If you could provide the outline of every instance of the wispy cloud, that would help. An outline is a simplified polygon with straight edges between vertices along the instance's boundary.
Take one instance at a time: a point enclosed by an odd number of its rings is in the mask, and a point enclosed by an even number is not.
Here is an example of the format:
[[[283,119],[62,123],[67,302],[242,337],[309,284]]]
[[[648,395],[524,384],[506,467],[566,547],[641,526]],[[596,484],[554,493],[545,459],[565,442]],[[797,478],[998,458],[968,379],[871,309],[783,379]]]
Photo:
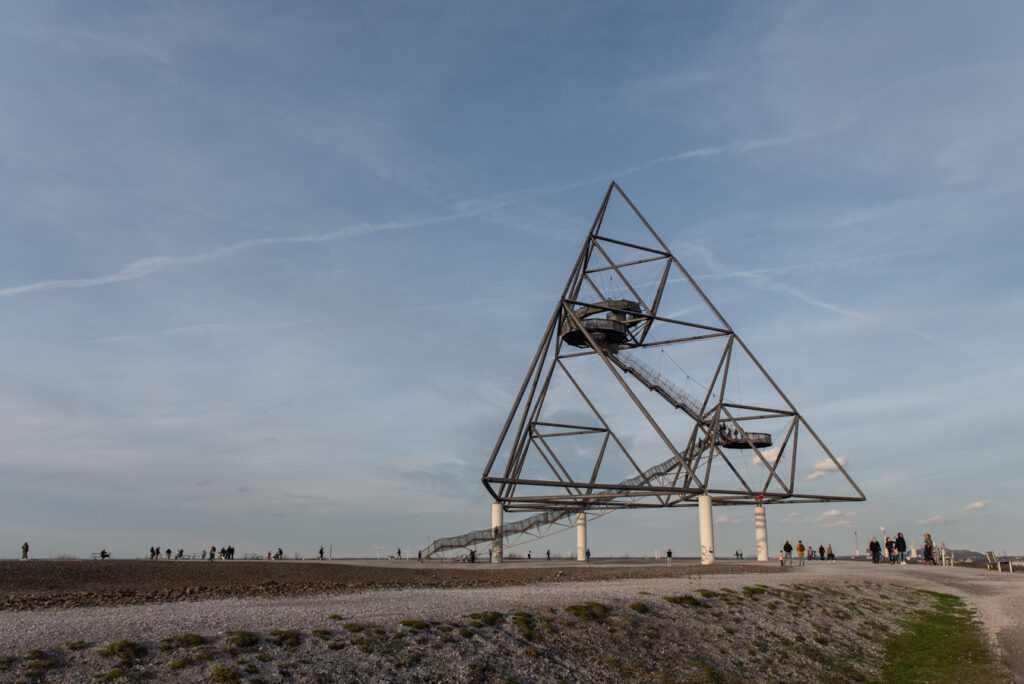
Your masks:
[[[463,201],[456,204],[453,213],[438,217],[378,223],[361,223],[325,233],[248,239],[196,254],[183,256],[152,256],[132,261],[115,273],[87,278],[45,280],[0,289],[0,297],[10,297],[49,290],[86,288],[139,279],[170,267],[191,265],[222,259],[260,247],[287,244],[310,244],[343,240],[379,232],[423,227],[488,213],[510,206],[561,193],[611,179],[624,177],[655,165],[688,159],[732,153],[741,154],[768,147],[790,144],[804,138],[798,137],[768,137],[734,142],[726,145],[695,149],[661,157],[633,166],[578,180],[538,187],[476,200]]]
[[[131,262],[115,273],[91,278],[48,280],[0,289],[0,297],[11,297],[35,292],[60,289],[85,288],[132,280],[148,276],[169,267],[190,265],[218,260],[260,247],[287,244],[312,244],[343,240],[378,232],[423,227],[466,217],[462,215],[450,215],[441,217],[401,222],[369,223],[354,224],[338,230],[317,234],[249,239],[196,254],[184,256],[162,256],[148,257]]]
[[[811,521],[822,527],[829,528],[847,526],[851,525],[852,513],[841,511],[837,509],[831,509],[816,517]]]
[[[848,460],[844,457],[839,457],[834,461],[828,458],[819,460],[814,463],[812,467],[812,472],[805,478],[809,481],[816,480],[826,476],[831,473],[839,470],[839,466],[846,467]]]
[[[973,502],[965,506],[964,510],[980,510],[985,508],[990,501],[987,499]]]
[[[937,514],[927,518],[915,521],[918,526],[924,526],[942,524],[963,519],[963,516],[951,516],[943,514]]]

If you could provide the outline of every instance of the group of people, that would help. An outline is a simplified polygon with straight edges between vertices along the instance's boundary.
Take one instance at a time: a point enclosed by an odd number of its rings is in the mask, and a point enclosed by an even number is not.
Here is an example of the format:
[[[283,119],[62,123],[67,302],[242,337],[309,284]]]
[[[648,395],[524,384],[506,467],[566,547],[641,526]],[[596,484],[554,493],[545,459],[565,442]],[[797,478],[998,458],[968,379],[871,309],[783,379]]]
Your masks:
[[[787,564],[792,565],[793,557],[793,551],[796,550],[799,567],[805,565],[805,560],[813,560],[816,558],[821,561],[826,561],[831,563],[835,563],[835,556],[832,549],[831,544],[825,545],[819,545],[816,551],[813,545],[805,545],[800,539],[794,548],[787,539],[778,557],[781,567]]]
[[[906,557],[907,544],[902,532],[899,532],[895,539],[886,536],[884,540],[884,547],[889,564],[896,564],[907,565]],[[876,537],[873,537],[868,547],[873,563],[877,564],[881,562],[881,557],[883,546]]]
[[[206,559],[213,560],[218,557],[225,560],[234,558],[235,550],[233,546],[229,545],[218,550],[215,546],[211,546],[209,550],[203,549],[201,553],[201,559]],[[160,547],[151,547],[149,551],[149,558],[152,560],[159,560],[165,557],[168,560],[172,559],[172,552],[174,559],[185,559],[185,550],[180,548],[174,553],[171,548],[167,548],[162,555]],[[100,553],[106,553],[105,550]]]

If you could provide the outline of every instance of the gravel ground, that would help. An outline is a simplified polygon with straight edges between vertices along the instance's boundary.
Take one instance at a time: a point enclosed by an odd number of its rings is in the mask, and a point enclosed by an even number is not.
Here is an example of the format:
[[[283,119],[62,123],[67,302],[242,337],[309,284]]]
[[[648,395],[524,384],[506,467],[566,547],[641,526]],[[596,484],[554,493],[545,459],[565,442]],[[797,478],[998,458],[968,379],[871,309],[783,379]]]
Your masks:
[[[977,611],[1020,682],[1024,680],[1018,649],[1022,631],[1021,576],[965,569],[877,566],[864,563],[809,563],[806,568],[767,573],[768,566],[723,561],[710,569],[727,571],[713,576],[699,566],[675,563],[672,577],[651,577],[667,567],[648,564],[577,565],[536,562],[517,567],[460,569],[424,564],[403,588],[370,589],[346,586],[345,593],[292,596],[259,596],[0,612],[0,656],[11,657],[0,681],[18,681],[35,667],[50,681],[81,681],[115,669],[118,659],[99,655],[98,648],[124,638],[144,645],[149,653],[124,660],[124,670],[157,681],[205,681],[218,676],[273,681],[290,678],[306,681],[370,680],[475,681],[630,681],[661,676],[687,680],[857,679],[877,672],[881,655],[877,642],[901,619],[928,601],[909,587],[956,593]],[[249,630],[260,636],[252,647],[234,647],[227,638],[231,630]],[[181,633],[196,633],[207,641],[201,647],[159,643]],[[395,568],[366,564],[355,567],[367,576],[387,577]],[[300,640],[296,646],[274,643],[274,631],[294,631]],[[593,581],[563,580],[576,572],[621,576]],[[103,596],[117,587],[94,584],[90,592]],[[603,607],[567,612],[566,607],[589,603]],[[89,646],[78,652],[63,645],[80,640]],[[663,596],[686,596],[682,606],[667,602]],[[649,609],[644,614],[629,606],[640,603]],[[20,595],[39,595],[37,587]]]

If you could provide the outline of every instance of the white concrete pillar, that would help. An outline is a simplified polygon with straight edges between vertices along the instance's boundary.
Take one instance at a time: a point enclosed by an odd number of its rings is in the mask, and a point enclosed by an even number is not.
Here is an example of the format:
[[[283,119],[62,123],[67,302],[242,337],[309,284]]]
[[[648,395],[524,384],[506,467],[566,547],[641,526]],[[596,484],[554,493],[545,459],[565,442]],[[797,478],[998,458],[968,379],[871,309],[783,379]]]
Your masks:
[[[714,549],[712,515],[712,501],[710,495],[703,494],[698,497],[699,520],[701,555],[701,565],[711,565],[714,561]]]
[[[766,526],[766,513],[763,504],[757,504],[754,509],[755,527],[755,534],[757,554],[757,561],[762,562],[769,561]]]
[[[491,525],[492,529],[491,556],[491,563],[501,563],[503,554],[503,536],[501,530],[503,523],[503,511],[501,502],[496,502],[492,504],[492,520]]]
[[[585,510],[577,514],[576,524],[577,534],[577,561],[586,561],[587,539],[587,531],[586,526],[587,518]]]

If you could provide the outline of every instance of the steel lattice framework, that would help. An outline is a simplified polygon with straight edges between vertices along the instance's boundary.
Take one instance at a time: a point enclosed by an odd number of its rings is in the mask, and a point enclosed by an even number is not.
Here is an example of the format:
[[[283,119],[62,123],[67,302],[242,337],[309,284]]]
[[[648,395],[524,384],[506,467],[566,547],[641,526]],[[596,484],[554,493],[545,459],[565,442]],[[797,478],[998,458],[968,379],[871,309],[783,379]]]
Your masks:
[[[844,468],[845,460],[836,458],[617,184],[611,182],[483,473],[482,484],[507,511],[609,511],[621,508],[695,506],[698,495],[709,494],[716,505],[842,501],[863,501],[866,497]],[[823,487],[826,475],[841,487]],[[805,489],[822,486],[816,494]]]

